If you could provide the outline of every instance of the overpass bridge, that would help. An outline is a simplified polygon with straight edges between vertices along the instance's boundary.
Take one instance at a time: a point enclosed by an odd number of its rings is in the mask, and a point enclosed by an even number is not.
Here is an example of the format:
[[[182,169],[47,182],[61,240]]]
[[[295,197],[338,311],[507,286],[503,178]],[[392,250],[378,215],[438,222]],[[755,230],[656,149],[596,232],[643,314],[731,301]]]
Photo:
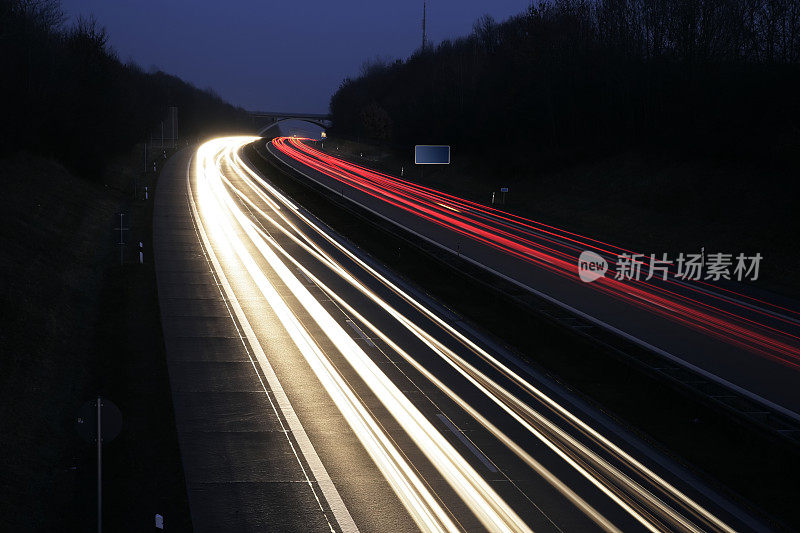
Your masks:
[[[290,120],[301,120],[318,126],[326,130],[331,124],[330,115],[326,114],[312,113],[281,112],[267,111],[249,111],[254,126],[258,132],[258,134],[263,136],[270,129],[283,121]]]

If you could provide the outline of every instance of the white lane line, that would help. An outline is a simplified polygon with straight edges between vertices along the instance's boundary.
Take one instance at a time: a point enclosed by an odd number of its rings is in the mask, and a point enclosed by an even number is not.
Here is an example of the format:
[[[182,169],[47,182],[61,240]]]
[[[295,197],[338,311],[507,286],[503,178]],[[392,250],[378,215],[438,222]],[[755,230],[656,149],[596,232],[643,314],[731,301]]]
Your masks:
[[[300,271],[302,270],[298,271],[307,282],[310,285],[315,285],[313,281],[302,271]]]
[[[351,320],[347,319],[346,321],[350,327],[354,330],[361,339],[365,341],[372,347],[378,347],[374,343],[363,331],[363,330]]]
[[[291,432],[299,446],[300,450],[343,533],[357,533],[359,530],[306,433],[260,344],[213,250],[194,199],[191,184],[191,159],[187,171],[187,188],[193,216],[199,229],[204,247],[220,280],[227,299],[244,331],[246,337],[281,411],[289,426]]]
[[[406,231],[491,273],[496,275],[509,282],[589,321],[630,341],[656,353],[732,390],[752,400],[795,420],[800,422],[800,414],[793,411],[699,367],[675,355],[645,341],[604,321],[582,311],[524,283],[476,260],[429,237],[403,225],[399,222],[347,196],[348,200],[384,220]],[[266,146],[270,153],[285,165],[321,186],[338,195],[336,190],[283,160],[281,156],[294,160],[285,154],[278,154],[269,141]]]
[[[479,459],[490,472],[497,473],[497,469],[479,449],[464,435],[462,431],[457,428],[444,414],[438,412],[437,416],[454,435]]]

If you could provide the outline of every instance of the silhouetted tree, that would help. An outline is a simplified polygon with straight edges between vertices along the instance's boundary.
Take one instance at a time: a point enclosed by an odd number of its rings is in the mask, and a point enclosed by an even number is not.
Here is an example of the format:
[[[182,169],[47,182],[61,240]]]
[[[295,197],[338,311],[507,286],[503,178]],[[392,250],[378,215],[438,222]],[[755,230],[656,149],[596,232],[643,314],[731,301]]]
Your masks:
[[[336,134],[355,137],[373,135],[359,118],[363,109],[374,104],[389,114],[394,142],[404,145],[444,141],[470,150],[491,149],[507,143],[524,141],[544,153],[568,153],[650,146],[706,153],[721,153],[762,157],[798,144],[800,132],[800,2],[791,0],[556,0],[535,3],[525,12],[499,24],[486,15],[476,22],[470,35],[413,53],[407,60],[367,67],[358,78],[345,80],[329,102]]]
[[[387,112],[381,107],[372,101],[360,111],[359,116],[363,126],[363,130],[368,137],[379,140],[386,140],[390,138],[391,134],[391,120]]]
[[[122,64],[109,46],[107,32],[93,19],[80,19],[70,27],[64,28],[64,16],[58,0],[0,0],[0,94],[3,119],[0,123],[0,153],[23,149],[55,157],[85,176],[96,176],[110,158],[146,138],[165,115],[168,106],[179,106],[181,132],[184,137],[199,137],[218,131],[248,127],[248,117],[244,110],[231,106],[214,94],[200,90],[176,77],[160,72],[146,73],[134,63]]]

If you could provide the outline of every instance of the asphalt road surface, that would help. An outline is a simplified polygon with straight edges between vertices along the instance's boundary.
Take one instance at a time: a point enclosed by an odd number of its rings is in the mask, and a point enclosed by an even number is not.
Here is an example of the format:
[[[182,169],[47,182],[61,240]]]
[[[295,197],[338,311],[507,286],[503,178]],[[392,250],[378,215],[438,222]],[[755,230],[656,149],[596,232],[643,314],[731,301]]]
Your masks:
[[[214,140],[170,158],[160,177],[156,198],[154,241],[159,295],[180,445],[194,527],[198,531],[639,531],[724,531],[764,529],[759,522],[695,478],[459,320],[457,316],[397,278],[276,189],[240,159],[238,149],[255,138],[231,137]]]
[[[629,250],[453,196],[335,158],[316,149],[308,140],[281,136],[267,144],[268,151],[309,178],[399,226],[490,271],[601,326],[704,375],[793,418],[800,421],[800,395],[796,394],[800,375],[800,305],[773,295],[754,294],[754,290],[736,281],[739,276],[746,279],[753,262],[747,258],[738,272],[737,250],[728,251],[733,257],[721,258],[732,263],[723,269],[732,280],[714,280],[712,251],[701,257],[703,270],[692,271],[686,262],[681,268],[688,279],[678,279],[678,264],[666,265],[667,276],[648,254],[637,256]],[[608,273],[590,284],[579,279],[578,263],[582,252],[590,252],[608,264]],[[638,280],[632,277],[631,264],[641,271]],[[690,279],[695,271],[701,274],[699,281]],[[619,272],[631,277],[617,279]],[[623,253],[633,260],[619,259]]]

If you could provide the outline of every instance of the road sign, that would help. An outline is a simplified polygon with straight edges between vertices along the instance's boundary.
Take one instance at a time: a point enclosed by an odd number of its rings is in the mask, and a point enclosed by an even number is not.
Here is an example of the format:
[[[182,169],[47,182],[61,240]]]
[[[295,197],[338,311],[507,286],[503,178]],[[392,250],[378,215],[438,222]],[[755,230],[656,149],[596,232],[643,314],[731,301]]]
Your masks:
[[[415,164],[421,165],[424,164],[450,164],[450,146],[446,145],[415,145]]]
[[[505,205],[506,203],[506,196],[510,189],[507,187],[502,187],[501,186],[500,191],[501,194],[498,202],[495,202],[494,193],[493,196],[493,204],[497,203],[501,205]]]
[[[120,410],[109,399],[100,398],[100,410],[102,429],[102,439],[105,444],[114,439],[120,433],[122,426],[122,416]],[[85,403],[79,410],[76,425],[79,434],[88,442],[92,443],[96,442],[98,425],[97,420],[98,411],[97,406],[97,400],[93,400]]]
[[[122,416],[120,411],[111,401],[98,396],[96,400],[87,402],[80,409],[77,417],[76,426],[79,433],[87,442],[95,442],[97,451],[97,533],[102,533],[102,448],[104,442],[110,442],[120,433],[122,426]]]

